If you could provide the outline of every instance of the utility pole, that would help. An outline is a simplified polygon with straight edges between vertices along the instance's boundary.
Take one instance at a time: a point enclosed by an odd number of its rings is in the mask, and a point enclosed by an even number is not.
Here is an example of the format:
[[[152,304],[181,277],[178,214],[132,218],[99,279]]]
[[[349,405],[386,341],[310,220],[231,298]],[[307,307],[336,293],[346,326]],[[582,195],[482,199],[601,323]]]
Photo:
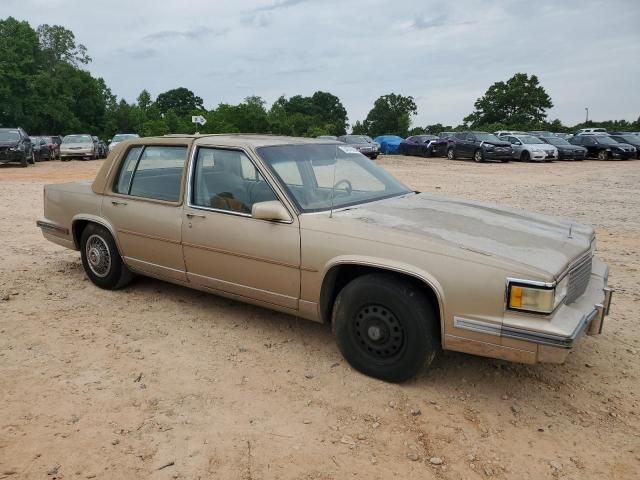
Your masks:
[[[586,119],[585,123],[588,123],[589,121],[589,108],[587,107],[585,107],[586,115]]]

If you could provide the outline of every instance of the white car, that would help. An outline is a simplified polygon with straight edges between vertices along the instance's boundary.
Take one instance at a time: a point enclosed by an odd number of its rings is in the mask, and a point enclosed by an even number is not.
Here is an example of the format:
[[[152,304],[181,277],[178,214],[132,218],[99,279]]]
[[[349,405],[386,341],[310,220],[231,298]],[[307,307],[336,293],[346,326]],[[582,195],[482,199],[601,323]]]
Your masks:
[[[499,137],[510,135],[523,135],[527,133],[523,131],[498,131],[494,133],[494,134]]]
[[[126,140],[134,139],[135,138],[139,138],[139,135],[134,133],[133,134],[129,133],[121,133],[114,135],[114,136],[111,140],[108,146],[109,151],[111,151],[117,144]]]
[[[577,131],[575,135],[590,134],[606,134],[608,133],[606,129],[604,128],[585,128]]]
[[[503,135],[500,138],[511,143],[512,147],[512,156],[514,160],[529,161],[552,161],[558,159],[558,151],[556,147],[546,143],[538,138],[531,135],[523,134],[525,135]]]

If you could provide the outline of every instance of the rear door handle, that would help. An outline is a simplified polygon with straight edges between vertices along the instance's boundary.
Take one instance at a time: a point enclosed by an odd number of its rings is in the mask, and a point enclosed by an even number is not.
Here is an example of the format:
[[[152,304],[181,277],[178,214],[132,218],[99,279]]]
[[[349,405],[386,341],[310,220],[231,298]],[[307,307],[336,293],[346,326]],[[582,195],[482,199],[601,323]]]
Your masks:
[[[200,218],[204,219],[206,218],[205,215],[195,214],[191,213],[187,213],[186,216],[191,219],[194,218]]]
[[[116,206],[119,205],[127,205],[127,202],[111,201],[112,205]]]

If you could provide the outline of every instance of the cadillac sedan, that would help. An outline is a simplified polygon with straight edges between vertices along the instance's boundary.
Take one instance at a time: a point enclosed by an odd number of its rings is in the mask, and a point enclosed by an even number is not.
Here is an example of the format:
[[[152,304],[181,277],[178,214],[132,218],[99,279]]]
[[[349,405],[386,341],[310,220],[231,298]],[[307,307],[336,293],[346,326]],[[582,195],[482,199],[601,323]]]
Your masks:
[[[583,334],[600,335],[611,303],[607,265],[597,258],[594,228],[568,220],[469,200],[452,199],[413,191],[351,146],[336,141],[255,135],[209,135],[144,138],[123,142],[111,152],[94,181],[47,185],[44,190],[44,218],[37,223],[48,240],[79,252],[86,275],[100,289],[123,289],[137,275],[144,275],[331,325],[340,351],[355,369],[385,381],[407,380],[432,361],[441,348],[523,363],[562,362]]]

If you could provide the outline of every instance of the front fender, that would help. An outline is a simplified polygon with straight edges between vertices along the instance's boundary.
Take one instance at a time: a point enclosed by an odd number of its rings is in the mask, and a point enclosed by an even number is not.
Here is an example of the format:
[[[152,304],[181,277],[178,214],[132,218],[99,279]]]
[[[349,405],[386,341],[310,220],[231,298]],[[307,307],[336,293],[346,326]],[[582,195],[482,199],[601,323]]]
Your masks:
[[[333,258],[325,265],[322,274],[322,288],[324,290],[326,279],[333,268],[343,265],[354,265],[379,269],[410,276],[422,282],[432,289],[436,297],[440,316],[441,330],[444,334],[445,323],[445,312],[444,308],[446,300],[445,294],[441,284],[435,277],[428,272],[413,265],[402,262],[377,257],[358,255],[342,255]]]

